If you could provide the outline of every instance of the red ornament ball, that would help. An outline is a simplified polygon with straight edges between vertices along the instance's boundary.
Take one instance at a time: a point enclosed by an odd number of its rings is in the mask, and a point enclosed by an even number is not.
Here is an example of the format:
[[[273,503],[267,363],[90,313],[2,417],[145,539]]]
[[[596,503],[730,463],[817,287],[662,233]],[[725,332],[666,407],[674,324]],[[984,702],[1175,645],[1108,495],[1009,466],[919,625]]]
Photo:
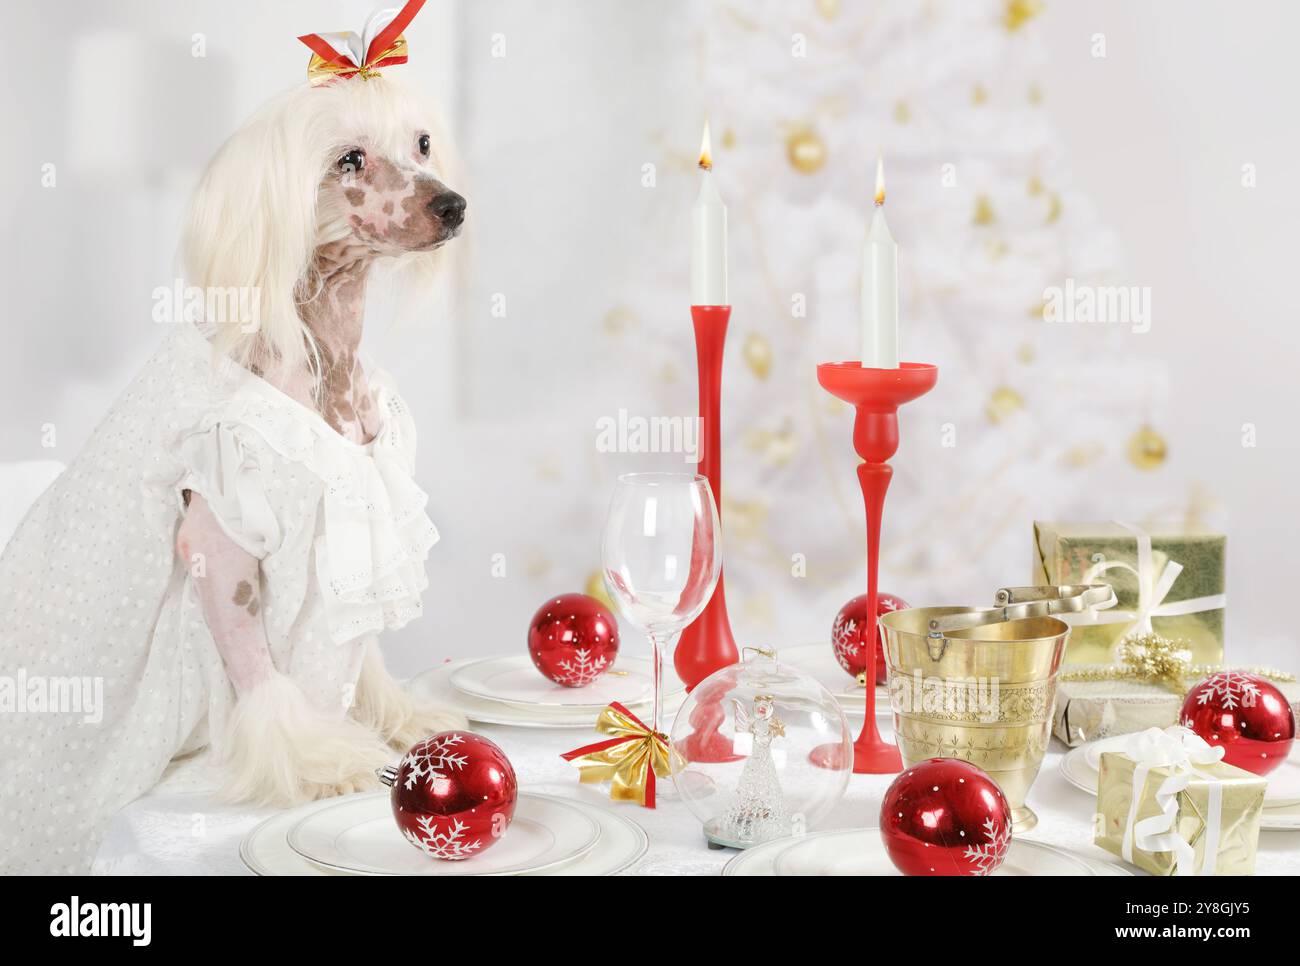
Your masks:
[[[612,666],[618,651],[619,639],[617,623],[606,607],[593,597],[578,593],[569,593],[550,599],[537,610],[529,624],[528,647],[532,662],[542,674],[559,685],[575,688],[590,684]]]
[[[869,596],[864,594],[853,598],[840,609],[833,624],[832,639],[835,656],[841,667],[855,678],[867,669],[868,652],[863,645],[863,637],[867,629],[867,612]],[[899,597],[882,592],[877,599],[877,618],[893,611],[909,609],[909,605]],[[882,644],[882,637],[878,630],[875,643],[876,655],[876,684],[886,684],[887,676]]]
[[[1278,688],[1263,677],[1239,671],[1223,671],[1212,675],[1194,687],[1185,698],[1180,717],[1181,722],[1208,743],[1225,749],[1223,761],[1259,775],[1267,775],[1289,756],[1295,736],[1295,720],[1290,704]]]
[[[1011,808],[999,787],[988,774],[976,766],[958,759],[934,758],[905,769],[888,788],[881,807],[880,820],[882,838],[892,862],[905,875],[989,875],[1003,863],[1010,843],[1012,828]]]
[[[397,825],[406,840],[430,858],[458,861],[474,857],[494,845],[510,825],[516,808],[517,782],[513,766],[499,747],[487,738],[467,731],[447,731],[431,735],[411,747],[397,767],[380,773],[384,781],[391,785],[390,802]]]

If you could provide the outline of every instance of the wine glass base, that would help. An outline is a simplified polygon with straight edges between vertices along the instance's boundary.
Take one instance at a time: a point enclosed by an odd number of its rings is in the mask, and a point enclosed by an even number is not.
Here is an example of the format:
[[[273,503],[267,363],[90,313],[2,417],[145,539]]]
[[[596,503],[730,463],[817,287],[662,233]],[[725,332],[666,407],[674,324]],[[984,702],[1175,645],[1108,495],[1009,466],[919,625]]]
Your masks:
[[[694,732],[678,743],[678,747],[688,760],[695,762],[714,763],[726,763],[741,760],[744,756],[735,753],[733,740],[715,731],[711,733]]]
[[[870,743],[854,743],[853,748],[852,772],[856,774],[892,774],[902,771],[901,756],[896,746],[878,740]],[[843,746],[839,744],[823,744],[813,749],[809,756],[810,762],[816,766],[829,769],[840,769],[844,767]]]

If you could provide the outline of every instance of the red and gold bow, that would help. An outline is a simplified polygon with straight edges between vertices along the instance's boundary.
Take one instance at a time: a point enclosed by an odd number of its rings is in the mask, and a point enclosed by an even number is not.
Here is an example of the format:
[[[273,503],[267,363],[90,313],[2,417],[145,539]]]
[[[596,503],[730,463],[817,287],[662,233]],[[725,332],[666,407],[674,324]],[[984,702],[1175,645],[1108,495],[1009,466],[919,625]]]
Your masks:
[[[613,702],[600,713],[595,730],[612,737],[562,754],[564,759],[578,765],[581,783],[611,782],[610,799],[616,801],[635,801],[648,808],[655,808],[655,776],[667,777],[670,773],[668,740],[663,733],[653,731],[619,702]]]
[[[313,86],[356,76],[366,79],[377,76],[380,68],[407,62],[407,43],[402,33],[424,4],[426,0],[410,0],[399,10],[390,8],[379,11],[371,16],[360,36],[351,32],[340,32],[304,35],[297,38],[314,52],[308,67],[308,79]]]

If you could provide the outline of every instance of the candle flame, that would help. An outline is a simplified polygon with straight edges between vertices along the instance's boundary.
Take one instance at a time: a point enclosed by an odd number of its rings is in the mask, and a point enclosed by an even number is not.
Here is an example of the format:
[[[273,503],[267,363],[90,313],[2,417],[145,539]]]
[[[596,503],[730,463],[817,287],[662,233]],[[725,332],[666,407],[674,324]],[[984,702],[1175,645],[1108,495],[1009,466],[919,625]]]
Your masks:
[[[712,160],[709,122],[706,116],[704,123],[698,167],[702,170],[707,171],[711,171],[713,165]]]
[[[883,167],[883,159],[878,156],[877,165],[875,195],[875,202],[876,206],[883,206],[885,199],[885,187]]]

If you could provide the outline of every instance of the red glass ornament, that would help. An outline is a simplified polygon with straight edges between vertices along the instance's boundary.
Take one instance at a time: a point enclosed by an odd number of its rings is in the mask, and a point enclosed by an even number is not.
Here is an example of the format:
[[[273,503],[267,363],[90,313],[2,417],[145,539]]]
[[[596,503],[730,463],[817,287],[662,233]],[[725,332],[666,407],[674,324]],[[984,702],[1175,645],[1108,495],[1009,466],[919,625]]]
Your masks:
[[[517,797],[517,781],[511,762],[497,745],[485,737],[466,731],[446,731],[429,736],[411,747],[398,766],[380,771],[381,780],[391,785],[390,802],[397,825],[406,839],[415,847],[434,859],[465,860],[486,850],[499,840],[513,820]]]
[[[891,784],[884,797],[880,815],[881,835],[892,862],[904,875],[989,875],[1003,863],[1011,840],[1012,820],[1010,807],[1000,788],[987,773],[971,763],[955,759],[938,758],[926,760],[902,772]]]
[[[531,619],[528,635],[528,647],[533,663],[544,676],[565,687],[581,687],[591,683],[611,667],[618,652],[619,640],[617,623],[607,608],[594,598],[581,593],[569,593],[552,598],[540,607]]]
[[[842,607],[835,618],[832,631],[832,643],[836,659],[842,668],[856,679],[867,670],[867,652],[863,644],[863,636],[868,629],[867,612],[870,596],[864,594],[853,598]],[[882,592],[878,596],[877,619],[884,614],[910,608],[901,598]],[[876,684],[881,685],[887,683],[887,672],[884,659],[882,642],[883,632],[878,631],[875,642],[876,654]]]
[[[1263,677],[1239,671],[1223,671],[1212,675],[1191,689],[1184,702],[1180,717],[1181,722],[1208,743],[1225,749],[1223,761],[1262,776],[1277,768],[1289,756],[1295,736],[1295,718],[1288,701],[1278,688]]]

